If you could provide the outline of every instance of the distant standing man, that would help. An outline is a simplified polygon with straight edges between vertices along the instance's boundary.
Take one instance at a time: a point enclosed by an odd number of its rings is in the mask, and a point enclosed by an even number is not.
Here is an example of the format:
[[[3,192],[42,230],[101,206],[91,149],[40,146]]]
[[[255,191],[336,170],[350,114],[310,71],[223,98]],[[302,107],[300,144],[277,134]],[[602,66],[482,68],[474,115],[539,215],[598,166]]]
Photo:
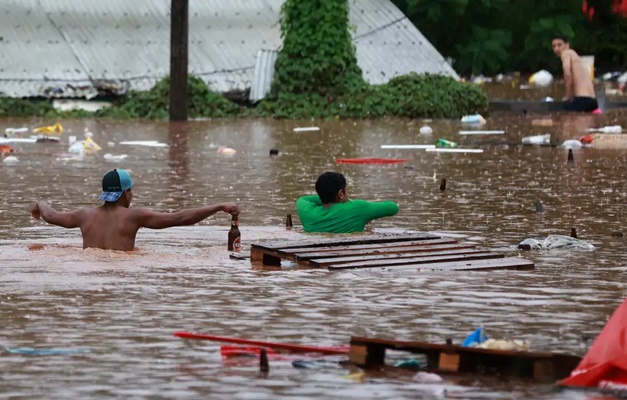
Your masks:
[[[577,53],[571,49],[568,39],[562,36],[555,36],[552,42],[552,48],[554,52],[562,60],[563,71],[565,82],[566,104],[564,110],[582,112],[591,112],[597,109],[598,106],[589,69],[585,66]]]

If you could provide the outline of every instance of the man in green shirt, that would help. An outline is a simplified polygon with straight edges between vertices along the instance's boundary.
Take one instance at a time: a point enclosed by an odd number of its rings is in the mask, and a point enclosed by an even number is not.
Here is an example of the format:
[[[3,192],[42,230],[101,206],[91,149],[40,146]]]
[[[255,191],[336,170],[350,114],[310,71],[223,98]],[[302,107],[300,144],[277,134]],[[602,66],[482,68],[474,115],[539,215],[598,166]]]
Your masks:
[[[367,223],[374,219],[396,215],[399,210],[398,205],[391,201],[371,202],[363,200],[349,200],[346,189],[346,180],[342,174],[335,172],[326,172],[318,177],[315,186],[317,195],[303,196],[297,200],[296,207],[298,215],[306,232],[350,233],[355,232],[363,232]]]

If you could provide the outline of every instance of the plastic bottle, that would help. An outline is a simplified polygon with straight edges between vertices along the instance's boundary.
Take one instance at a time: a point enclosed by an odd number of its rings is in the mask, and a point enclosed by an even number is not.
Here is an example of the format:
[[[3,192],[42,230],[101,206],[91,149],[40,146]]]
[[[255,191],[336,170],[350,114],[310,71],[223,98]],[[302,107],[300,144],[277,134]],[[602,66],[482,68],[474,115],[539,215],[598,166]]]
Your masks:
[[[546,145],[550,144],[550,139],[551,135],[549,134],[545,134],[543,135],[539,135],[523,137],[522,139],[522,143],[524,144],[537,145]]]
[[[436,142],[436,147],[440,147],[451,148],[458,147],[458,143],[444,139],[441,139]]]
[[[482,115],[478,114],[473,114],[475,115],[470,115],[462,117],[461,122],[464,123],[477,123],[482,124],[486,123],[486,121]]]

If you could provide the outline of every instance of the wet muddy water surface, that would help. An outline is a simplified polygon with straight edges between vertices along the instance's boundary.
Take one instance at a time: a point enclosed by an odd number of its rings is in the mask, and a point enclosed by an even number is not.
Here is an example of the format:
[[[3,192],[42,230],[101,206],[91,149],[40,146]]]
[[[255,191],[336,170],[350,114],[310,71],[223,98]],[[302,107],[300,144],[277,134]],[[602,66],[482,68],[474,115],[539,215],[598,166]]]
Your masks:
[[[256,120],[193,121],[184,125],[152,122],[63,121],[62,144],[16,144],[18,165],[0,164],[0,360],[0,398],[206,398],[219,399],[374,398],[379,399],[500,398],[585,399],[587,394],[514,380],[449,379],[437,384],[414,383],[409,375],[349,377],[356,370],[329,363],[315,369],[293,369],[290,359],[270,359],[270,374],[260,379],[257,359],[221,359],[218,343],[183,341],[171,333],[182,330],[253,339],[316,345],[347,345],[352,335],[442,343],[449,337],[458,342],[482,323],[491,338],[529,340],[533,350],[584,354],[615,308],[627,296],[627,263],[624,256],[625,238],[611,236],[611,232],[627,230],[625,210],[627,150],[575,149],[575,163],[567,163],[567,151],[560,148],[519,146],[522,136],[551,133],[554,142],[582,136],[586,128],[617,124],[627,127],[627,113],[611,112],[599,116],[495,114],[482,129],[504,129],[505,135],[460,135],[461,123],[432,120],[433,136],[418,134],[423,121],[394,120],[321,122]],[[234,200],[242,206],[240,225],[244,253],[252,243],[273,239],[303,239],[310,236],[297,229],[286,232],[283,220],[291,212],[298,227],[294,203],[299,195],[312,193],[316,175],[330,169],[346,175],[350,197],[374,200],[397,200],[401,211],[397,216],[375,221],[372,228],[379,232],[435,231],[516,256],[515,245],[525,238],[568,233],[574,225],[580,237],[596,246],[595,252],[553,250],[521,253],[536,263],[535,271],[444,272],[380,269],[335,272],[297,269],[265,270],[230,258],[225,245],[230,218],[222,212],[195,226],[139,232],[136,253],[82,250],[80,231],[58,228],[30,218],[29,206],[40,198],[61,210],[96,205],[103,174],[113,167],[130,169],[134,182],[134,205],[164,211]],[[70,135],[81,135],[87,127],[104,150],[82,161],[59,161]],[[441,138],[458,141],[462,147],[484,148],[482,154],[445,154],[414,150],[381,149],[382,144],[431,144]],[[395,165],[336,165],[335,158],[388,157],[407,159],[407,163]],[[10,354],[4,348],[40,348],[89,349],[86,353],[58,355]],[[1,128],[44,125],[57,121],[3,120]],[[157,140],[169,146],[161,148],[121,145],[122,140]],[[552,118],[553,126],[532,126],[532,119]],[[113,163],[103,159],[104,152],[129,157]],[[320,126],[320,131],[294,133],[298,126]],[[237,150],[231,158],[217,152],[220,145]],[[534,203],[540,198],[546,212],[536,213]],[[441,177],[447,179],[447,192],[439,192]],[[280,157],[268,157],[271,148],[280,149]],[[405,359],[409,356],[392,352],[389,359]]]

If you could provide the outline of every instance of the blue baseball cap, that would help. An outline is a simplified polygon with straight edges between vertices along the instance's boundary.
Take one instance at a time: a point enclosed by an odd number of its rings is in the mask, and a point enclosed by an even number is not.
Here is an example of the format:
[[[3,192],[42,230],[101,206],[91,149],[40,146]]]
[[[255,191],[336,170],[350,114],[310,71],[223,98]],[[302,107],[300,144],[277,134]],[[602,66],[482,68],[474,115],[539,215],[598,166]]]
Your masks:
[[[102,183],[102,192],[98,199],[107,202],[117,202],[125,190],[132,188],[133,184],[130,175],[127,171],[115,169],[106,174],[103,178]]]

